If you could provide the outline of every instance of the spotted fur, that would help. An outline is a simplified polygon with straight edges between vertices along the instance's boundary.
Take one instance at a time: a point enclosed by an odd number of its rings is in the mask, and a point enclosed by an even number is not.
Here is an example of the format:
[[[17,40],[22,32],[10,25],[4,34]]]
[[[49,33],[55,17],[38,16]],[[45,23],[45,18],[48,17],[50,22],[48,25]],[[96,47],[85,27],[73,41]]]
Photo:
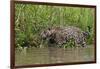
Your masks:
[[[41,35],[42,39],[46,39],[48,42],[49,43],[54,43],[58,45],[62,45],[66,43],[71,39],[74,39],[75,45],[75,46],[79,46],[80,45],[84,47],[85,45],[86,47],[86,36],[88,36],[88,33],[83,31],[80,29],[76,27],[70,26],[66,27],[56,27],[47,29],[43,31],[42,31]]]

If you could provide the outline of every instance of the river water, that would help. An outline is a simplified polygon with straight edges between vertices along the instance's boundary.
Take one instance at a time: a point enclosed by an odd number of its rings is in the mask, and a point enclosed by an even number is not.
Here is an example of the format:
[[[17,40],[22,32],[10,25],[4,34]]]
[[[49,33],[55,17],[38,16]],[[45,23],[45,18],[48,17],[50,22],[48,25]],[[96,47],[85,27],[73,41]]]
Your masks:
[[[50,48],[29,48],[22,50],[16,49],[15,56],[15,64],[16,66],[25,65],[30,65],[34,64],[32,65],[39,64],[46,64],[61,63],[69,63],[73,62],[71,63],[76,62],[83,62],[87,61],[85,62],[90,61],[94,61],[94,46],[92,45],[88,45],[90,46],[85,47],[87,48],[83,47],[85,48],[81,47],[67,48],[66,49],[62,48],[48,47]]]

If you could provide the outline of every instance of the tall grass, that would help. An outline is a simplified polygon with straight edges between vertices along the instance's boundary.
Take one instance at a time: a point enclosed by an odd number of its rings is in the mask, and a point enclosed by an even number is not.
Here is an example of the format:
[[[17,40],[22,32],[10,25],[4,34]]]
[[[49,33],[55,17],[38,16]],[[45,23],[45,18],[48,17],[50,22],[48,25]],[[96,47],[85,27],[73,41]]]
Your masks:
[[[87,41],[88,44],[92,44],[93,43],[94,31],[93,33],[94,29],[94,9],[92,8],[87,8],[71,7],[55,6],[41,5],[25,4],[16,4],[15,7],[15,33],[16,31],[15,35],[17,36],[15,36],[16,42],[15,40],[16,44],[16,47],[25,46],[34,46],[38,47],[41,43],[41,40],[39,34],[41,33],[39,32],[46,28],[56,26],[65,26],[63,27],[70,25],[70,26],[74,26],[78,27],[84,31],[87,31],[87,26],[90,26],[91,28],[90,32],[91,36],[90,37]]]

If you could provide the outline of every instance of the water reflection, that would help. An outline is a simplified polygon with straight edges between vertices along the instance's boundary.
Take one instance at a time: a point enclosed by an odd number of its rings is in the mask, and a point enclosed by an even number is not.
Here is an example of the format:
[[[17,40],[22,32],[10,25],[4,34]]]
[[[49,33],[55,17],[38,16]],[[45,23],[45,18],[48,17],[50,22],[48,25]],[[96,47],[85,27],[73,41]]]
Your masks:
[[[24,65],[37,64],[47,64],[58,63],[62,63],[77,62],[90,61],[94,61],[94,46],[90,45],[92,46],[88,46],[87,48],[77,47],[79,48],[65,48],[67,49],[61,48],[56,48],[52,47],[46,48],[28,48],[24,50],[20,51],[17,49],[16,48],[15,60],[15,64],[16,66],[20,65]]]

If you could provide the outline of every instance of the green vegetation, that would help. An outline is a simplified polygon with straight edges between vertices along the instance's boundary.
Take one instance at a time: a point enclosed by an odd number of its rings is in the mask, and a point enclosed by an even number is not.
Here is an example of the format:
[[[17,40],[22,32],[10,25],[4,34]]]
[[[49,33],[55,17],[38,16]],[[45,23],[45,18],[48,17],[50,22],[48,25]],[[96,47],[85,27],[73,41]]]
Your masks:
[[[70,26],[74,26],[78,27],[84,31],[87,31],[87,26],[90,26],[91,27],[90,32],[90,36],[87,41],[88,44],[93,44],[94,32],[93,34],[94,30],[94,9],[92,8],[85,8],[73,7],[53,6],[41,5],[25,4],[16,4],[15,7],[15,37],[16,47],[33,46],[38,47],[43,46],[43,44],[41,40],[39,35],[42,30],[49,27],[58,26],[64,26],[64,27],[69,25]],[[46,43],[47,42],[43,43],[46,44]]]

